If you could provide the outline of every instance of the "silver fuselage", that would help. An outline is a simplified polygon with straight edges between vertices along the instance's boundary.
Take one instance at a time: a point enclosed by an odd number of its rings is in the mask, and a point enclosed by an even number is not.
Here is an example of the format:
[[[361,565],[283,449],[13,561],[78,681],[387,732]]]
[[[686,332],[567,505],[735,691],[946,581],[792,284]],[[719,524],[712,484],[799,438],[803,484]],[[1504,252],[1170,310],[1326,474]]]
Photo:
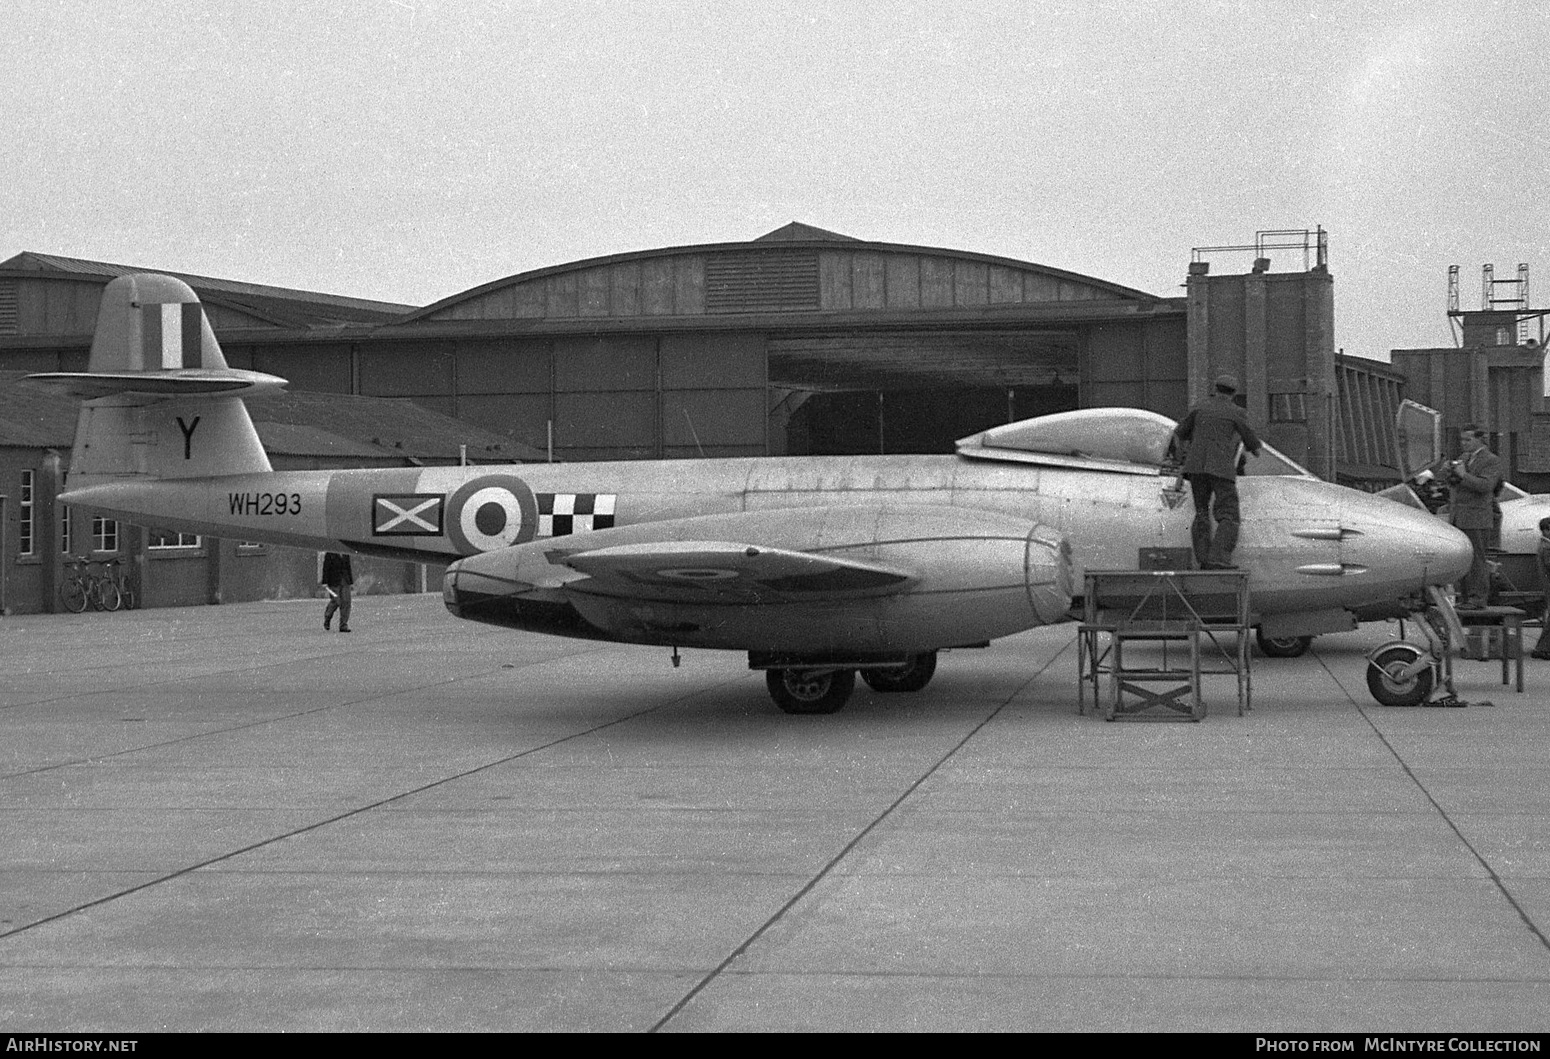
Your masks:
[[[456,531],[460,519],[475,533],[472,511],[457,511],[458,496],[477,495],[482,482],[539,498],[519,516],[527,524],[506,544],[565,537],[574,545],[594,526],[622,527],[713,515],[856,506],[899,508],[920,505],[1005,514],[1034,522],[1066,539],[1075,585],[1087,569],[1136,569],[1143,549],[1189,549],[1193,507],[1187,498],[1171,508],[1164,497],[1168,476],[941,456],[789,457],[287,472],[170,480],[109,482],[70,492],[63,499],[134,521],[211,534],[319,549],[346,548],[431,562],[447,562],[491,549]],[[1379,604],[1458,578],[1468,566],[1469,546],[1462,534],[1436,519],[1362,493],[1308,477],[1240,478],[1243,527],[1234,561],[1248,572],[1255,615],[1352,610]],[[577,497],[610,511],[607,520],[543,514],[538,508],[574,506]],[[425,509],[406,518],[417,496]]]

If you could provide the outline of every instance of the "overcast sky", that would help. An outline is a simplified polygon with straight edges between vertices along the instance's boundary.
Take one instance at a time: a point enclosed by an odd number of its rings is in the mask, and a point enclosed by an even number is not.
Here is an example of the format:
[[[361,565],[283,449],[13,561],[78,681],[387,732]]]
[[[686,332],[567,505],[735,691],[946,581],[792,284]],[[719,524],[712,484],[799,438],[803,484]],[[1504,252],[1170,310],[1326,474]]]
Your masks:
[[[1385,360],[1389,349],[1454,344],[1445,314],[1447,265],[1463,265],[1464,308],[1479,308],[1481,264],[1507,278],[1528,261],[1543,305],[1550,304],[1550,7],[1539,0],[1225,0],[997,2],[552,2],[548,0],[197,0],[0,0],[0,259],[28,250],[421,305],[520,271],[596,256],[665,246],[752,239],[793,219],[864,239],[970,250],[1048,265],[1164,295],[1181,294],[1192,247],[1252,243],[1257,229],[1326,228],[1336,289],[1336,346]],[[1214,258],[1213,271],[1247,271],[1250,255]]]

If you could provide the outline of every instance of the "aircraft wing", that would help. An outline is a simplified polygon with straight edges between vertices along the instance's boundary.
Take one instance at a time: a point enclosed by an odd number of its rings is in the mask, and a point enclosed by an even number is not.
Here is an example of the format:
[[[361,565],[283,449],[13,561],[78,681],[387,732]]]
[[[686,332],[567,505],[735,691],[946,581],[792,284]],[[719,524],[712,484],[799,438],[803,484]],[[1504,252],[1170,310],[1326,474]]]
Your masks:
[[[760,602],[858,594],[885,594],[906,589],[917,579],[907,571],[882,563],[725,541],[667,541],[624,545],[565,553],[549,552],[551,560],[586,575],[585,579],[567,583],[567,590],[621,597],[639,597],[644,593],[654,599],[668,601]]]

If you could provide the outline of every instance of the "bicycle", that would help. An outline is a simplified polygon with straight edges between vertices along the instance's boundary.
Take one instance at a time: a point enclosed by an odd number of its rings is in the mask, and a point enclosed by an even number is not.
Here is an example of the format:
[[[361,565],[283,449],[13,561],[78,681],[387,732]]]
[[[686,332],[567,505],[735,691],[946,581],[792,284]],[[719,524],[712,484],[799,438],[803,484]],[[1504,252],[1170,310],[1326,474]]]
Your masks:
[[[92,560],[86,557],[75,557],[66,564],[71,568],[71,572],[61,585],[59,591],[61,602],[67,610],[73,613],[82,613],[93,600],[95,577],[89,570]]]
[[[123,568],[124,560],[119,556],[102,562],[104,570],[101,576],[104,581],[104,597],[105,609],[111,611],[136,609],[136,595]]]
[[[72,571],[60,589],[61,602],[71,613],[82,613],[89,604],[98,611],[116,611],[123,605],[123,595],[119,583],[107,573],[95,573],[90,568],[95,565],[109,563],[84,557],[76,557],[68,563]],[[110,564],[117,564],[122,560],[114,559]]]

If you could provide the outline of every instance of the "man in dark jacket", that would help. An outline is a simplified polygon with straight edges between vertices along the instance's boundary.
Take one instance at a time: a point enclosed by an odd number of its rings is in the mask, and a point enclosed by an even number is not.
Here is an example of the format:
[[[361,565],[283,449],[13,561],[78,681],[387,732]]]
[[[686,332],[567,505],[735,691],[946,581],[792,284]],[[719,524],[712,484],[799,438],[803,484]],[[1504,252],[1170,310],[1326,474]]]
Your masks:
[[[320,582],[329,590],[329,600],[326,606],[323,623],[325,630],[329,629],[336,610],[340,616],[339,633],[350,633],[349,624],[353,575],[349,554],[328,552],[324,554]]]
[[[1240,516],[1236,478],[1238,474],[1240,446],[1256,456],[1262,447],[1244,412],[1233,400],[1239,386],[1236,377],[1222,374],[1215,381],[1213,394],[1190,410],[1175,430],[1178,438],[1188,445],[1183,467],[1184,476],[1190,483],[1196,512],[1191,531],[1194,556],[1200,569],[1232,569],[1231,558],[1239,536]]]
[[[1450,462],[1445,470],[1445,477],[1450,489],[1450,508],[1453,524],[1469,537],[1474,551],[1472,567],[1462,582],[1463,591],[1460,605],[1467,608],[1478,608],[1488,605],[1489,589],[1489,570],[1486,556],[1495,523],[1495,495],[1504,480],[1500,458],[1486,446],[1485,432],[1472,423],[1462,428],[1460,436],[1461,457]]]

